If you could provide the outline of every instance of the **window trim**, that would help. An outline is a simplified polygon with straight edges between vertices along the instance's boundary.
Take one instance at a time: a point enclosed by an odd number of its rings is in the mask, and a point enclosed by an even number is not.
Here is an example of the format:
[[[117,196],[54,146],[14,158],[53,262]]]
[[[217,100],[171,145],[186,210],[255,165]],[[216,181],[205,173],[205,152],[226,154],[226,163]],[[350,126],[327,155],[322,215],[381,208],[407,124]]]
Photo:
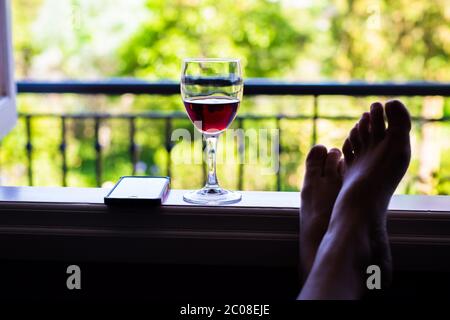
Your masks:
[[[253,196],[254,204],[207,207],[184,204],[180,198],[184,190],[173,190],[167,206],[148,208],[108,208],[103,203],[103,197],[109,190],[100,188],[18,187],[0,187],[0,260],[72,261],[87,262],[133,262],[159,264],[180,264],[285,267],[295,267],[298,261],[298,207],[286,203],[287,198],[298,199],[299,192],[243,192],[243,199]],[[394,202],[388,213],[388,226],[395,267],[400,270],[431,270],[435,271],[450,270],[450,197],[394,196]],[[267,198],[280,195],[278,205],[264,204],[263,198]],[[417,204],[423,200],[431,207],[444,206],[442,211],[429,210]],[[414,203],[412,210],[406,210],[408,203]],[[258,206],[258,196],[263,204]]]
[[[9,0],[0,1],[0,139],[4,137],[15,125],[17,121],[17,115],[15,98],[16,92],[14,81],[13,55],[12,46],[11,19],[10,15],[11,9]]]

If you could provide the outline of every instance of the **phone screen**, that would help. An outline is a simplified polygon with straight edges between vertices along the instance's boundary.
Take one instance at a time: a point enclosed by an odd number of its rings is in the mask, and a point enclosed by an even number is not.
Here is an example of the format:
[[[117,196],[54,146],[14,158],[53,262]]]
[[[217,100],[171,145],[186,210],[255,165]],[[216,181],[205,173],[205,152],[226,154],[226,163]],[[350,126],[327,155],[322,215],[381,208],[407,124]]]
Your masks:
[[[144,178],[126,177],[128,178],[123,178],[113,191],[109,195],[110,198],[137,198],[152,199],[159,198],[167,183],[167,179],[163,178]]]
[[[137,199],[159,199],[163,198],[168,188],[169,182],[168,178],[160,177],[123,177],[116,185],[112,191],[108,195],[105,199],[130,199],[128,200]]]

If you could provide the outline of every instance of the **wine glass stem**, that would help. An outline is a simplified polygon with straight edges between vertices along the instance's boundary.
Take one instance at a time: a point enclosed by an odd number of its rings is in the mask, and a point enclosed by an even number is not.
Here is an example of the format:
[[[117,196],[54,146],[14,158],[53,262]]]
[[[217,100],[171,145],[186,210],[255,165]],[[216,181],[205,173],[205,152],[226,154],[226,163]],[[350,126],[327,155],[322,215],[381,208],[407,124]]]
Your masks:
[[[218,135],[205,135],[206,143],[206,153],[207,175],[207,180],[204,188],[219,188],[216,172],[216,155],[217,145]]]

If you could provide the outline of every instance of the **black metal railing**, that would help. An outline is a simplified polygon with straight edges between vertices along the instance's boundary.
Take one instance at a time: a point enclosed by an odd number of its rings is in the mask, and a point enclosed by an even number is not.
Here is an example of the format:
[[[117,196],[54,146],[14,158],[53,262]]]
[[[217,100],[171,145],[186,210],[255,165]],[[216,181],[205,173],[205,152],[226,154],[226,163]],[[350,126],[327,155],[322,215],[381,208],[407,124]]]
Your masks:
[[[245,95],[307,95],[311,96],[326,95],[371,96],[428,96],[433,95],[446,96],[450,96],[450,83],[417,82],[397,83],[382,83],[374,84],[362,82],[338,83],[299,83],[275,81],[264,79],[252,79],[245,82],[244,89]],[[134,94],[149,94],[172,95],[181,93],[179,83],[171,81],[147,82],[134,79],[111,79],[104,81],[65,81],[57,82],[35,81],[22,81],[18,82],[17,87],[19,93],[56,93],[63,94],[67,93],[82,94],[94,94],[117,95],[129,93]]]
[[[439,96],[450,97],[450,84],[436,83],[387,83],[379,84],[357,83],[341,84],[331,83],[311,84],[278,82],[260,79],[256,79],[245,82],[245,95],[280,95],[313,96],[313,109],[312,114],[304,115],[287,115],[283,114],[265,115],[252,115],[238,116],[236,121],[239,128],[243,128],[246,120],[275,120],[279,133],[280,156],[283,152],[282,142],[281,122],[291,120],[312,120],[311,146],[317,142],[317,123],[319,119],[323,119],[335,121],[356,120],[356,117],[343,115],[332,116],[319,114],[319,96],[331,95],[352,96]],[[163,121],[165,140],[164,146],[168,154],[167,170],[166,174],[170,176],[171,162],[171,153],[173,144],[170,138],[174,119],[186,119],[185,113],[140,112],[136,113],[109,114],[105,113],[75,113],[67,114],[21,113],[20,117],[25,119],[28,184],[33,186],[33,142],[32,122],[35,118],[44,117],[58,117],[61,122],[60,150],[62,157],[61,169],[63,186],[67,186],[67,121],[73,119],[94,119],[95,174],[97,186],[102,185],[102,147],[99,137],[99,132],[102,121],[106,119],[121,119],[129,121],[129,155],[134,175],[138,157],[136,139],[136,119],[149,119]],[[127,93],[136,94],[172,95],[179,94],[179,84],[175,82],[155,82],[151,83],[127,79],[90,82],[67,81],[61,82],[47,82],[25,81],[18,82],[17,87],[18,93],[32,93],[43,94],[47,93],[62,94],[70,93],[83,95],[88,94],[118,95]],[[445,122],[450,121],[450,117],[445,116],[438,118],[413,117],[413,121],[422,123],[431,122]],[[238,188],[242,190],[244,173],[243,165],[238,165]],[[281,170],[278,170],[276,180],[276,188],[280,191],[282,185]],[[278,163],[281,169],[283,163]]]

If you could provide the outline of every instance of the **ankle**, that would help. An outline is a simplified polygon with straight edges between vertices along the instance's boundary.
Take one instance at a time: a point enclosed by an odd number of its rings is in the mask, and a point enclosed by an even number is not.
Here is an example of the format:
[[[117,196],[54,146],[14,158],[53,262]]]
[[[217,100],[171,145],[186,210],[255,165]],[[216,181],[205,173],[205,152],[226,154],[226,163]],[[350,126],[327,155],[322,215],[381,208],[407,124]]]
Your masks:
[[[312,287],[322,288],[326,288],[327,293],[327,298],[334,299],[339,296],[346,299],[356,299],[362,296],[365,290],[365,271],[367,267],[371,253],[368,238],[362,234],[356,235],[348,227],[344,230],[328,230],[323,239],[319,247],[310,275],[320,271],[320,278],[312,277]],[[347,293],[345,297],[341,296],[345,292]]]
[[[367,221],[359,219],[352,220],[342,219],[336,222],[336,219],[332,219],[323,240],[325,249],[332,251],[333,254],[340,255],[344,259],[348,259],[355,262],[354,266],[359,269],[367,266],[371,258],[372,253],[370,233],[369,223]]]
[[[359,207],[357,211],[351,200],[346,199],[345,201],[337,201],[333,210],[327,232],[331,233],[344,241],[351,241],[358,240],[362,241],[369,237],[370,225],[371,221],[369,212],[362,213]],[[350,204],[349,206],[345,205],[343,207],[342,203]]]

